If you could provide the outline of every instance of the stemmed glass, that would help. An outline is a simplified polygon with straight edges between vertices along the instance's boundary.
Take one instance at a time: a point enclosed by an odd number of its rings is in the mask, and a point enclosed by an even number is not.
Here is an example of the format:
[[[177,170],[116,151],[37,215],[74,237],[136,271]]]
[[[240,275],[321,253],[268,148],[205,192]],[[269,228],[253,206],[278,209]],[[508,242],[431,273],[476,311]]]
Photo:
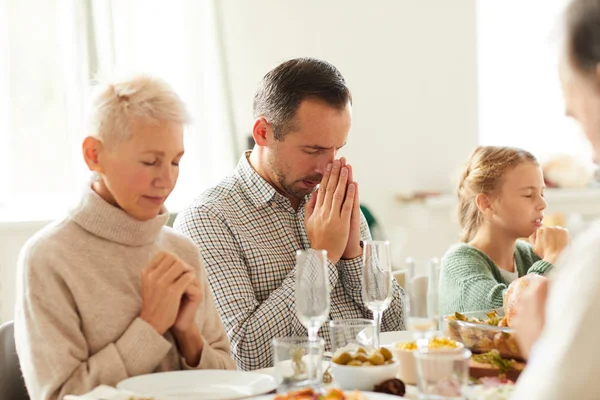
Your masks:
[[[392,299],[393,291],[393,276],[391,268],[390,241],[380,241],[368,240],[363,242],[363,269],[362,292],[364,302],[368,308],[372,311],[376,327],[374,342],[374,347],[379,349],[380,343],[381,320],[383,313],[388,307]]]
[[[308,336],[311,341],[316,341],[319,329],[324,323],[328,319],[330,307],[330,291],[327,266],[327,252],[323,250],[308,249],[296,251],[296,271],[295,294],[296,312],[300,322],[308,329]]]

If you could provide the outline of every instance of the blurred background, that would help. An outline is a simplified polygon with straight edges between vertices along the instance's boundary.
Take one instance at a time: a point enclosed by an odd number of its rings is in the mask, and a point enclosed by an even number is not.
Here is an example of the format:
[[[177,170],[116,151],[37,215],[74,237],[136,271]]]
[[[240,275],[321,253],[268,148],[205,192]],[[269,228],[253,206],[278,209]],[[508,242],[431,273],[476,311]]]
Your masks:
[[[89,175],[80,153],[81,140],[87,135],[85,121],[90,84],[96,76],[120,71],[153,73],[169,81],[189,105],[195,122],[186,132],[186,150],[177,187],[166,206],[175,213],[232,171],[245,148],[249,148],[254,90],[265,73],[287,59],[308,56],[329,60],[343,73],[353,93],[353,124],[344,154],[352,164],[361,188],[361,202],[372,215],[377,237],[391,240],[395,268],[402,268],[404,258],[411,255],[424,269],[425,259],[441,256],[459,236],[453,188],[462,164],[477,145],[503,145],[523,147],[542,160],[549,183],[557,188],[548,191],[548,223],[566,225],[575,234],[600,212],[600,194],[596,187],[590,152],[578,126],[565,116],[557,72],[561,30],[559,16],[567,0],[378,0],[369,2],[356,0],[81,0],[0,0],[0,269],[0,322],[12,316],[16,259],[21,246],[36,231],[66,211],[77,199],[79,190]]]

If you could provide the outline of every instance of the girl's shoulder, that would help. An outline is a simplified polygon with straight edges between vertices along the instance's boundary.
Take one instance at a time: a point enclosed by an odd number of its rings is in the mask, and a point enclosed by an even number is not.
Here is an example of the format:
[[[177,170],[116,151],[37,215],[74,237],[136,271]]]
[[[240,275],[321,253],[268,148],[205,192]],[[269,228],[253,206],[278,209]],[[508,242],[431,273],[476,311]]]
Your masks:
[[[470,264],[474,263],[479,264],[486,264],[493,263],[485,253],[478,249],[466,243],[459,243],[452,246],[447,250],[442,259],[442,264],[447,265],[452,264],[457,262],[461,264]]]

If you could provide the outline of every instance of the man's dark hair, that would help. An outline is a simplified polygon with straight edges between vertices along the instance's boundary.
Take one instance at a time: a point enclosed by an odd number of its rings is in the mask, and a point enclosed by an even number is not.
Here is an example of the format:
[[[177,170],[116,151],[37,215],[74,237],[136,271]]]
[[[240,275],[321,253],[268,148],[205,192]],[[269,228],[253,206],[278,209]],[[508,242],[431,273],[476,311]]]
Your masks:
[[[320,100],[337,109],[343,110],[352,99],[351,93],[341,73],[331,63],[313,58],[299,58],[284,62],[264,76],[254,97],[253,109],[255,119],[263,115],[273,127],[275,140],[283,140],[285,134],[294,129],[294,119],[301,102],[307,99],[315,99]]]

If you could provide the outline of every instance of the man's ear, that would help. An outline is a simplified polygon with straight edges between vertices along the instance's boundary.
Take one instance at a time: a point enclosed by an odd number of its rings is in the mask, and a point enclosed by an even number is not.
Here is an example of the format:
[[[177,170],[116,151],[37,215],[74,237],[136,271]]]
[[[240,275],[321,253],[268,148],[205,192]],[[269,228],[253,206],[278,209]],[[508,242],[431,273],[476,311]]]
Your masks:
[[[267,146],[268,142],[269,133],[272,132],[272,126],[265,118],[261,116],[255,120],[254,127],[253,125],[252,135],[256,144],[259,146]]]

